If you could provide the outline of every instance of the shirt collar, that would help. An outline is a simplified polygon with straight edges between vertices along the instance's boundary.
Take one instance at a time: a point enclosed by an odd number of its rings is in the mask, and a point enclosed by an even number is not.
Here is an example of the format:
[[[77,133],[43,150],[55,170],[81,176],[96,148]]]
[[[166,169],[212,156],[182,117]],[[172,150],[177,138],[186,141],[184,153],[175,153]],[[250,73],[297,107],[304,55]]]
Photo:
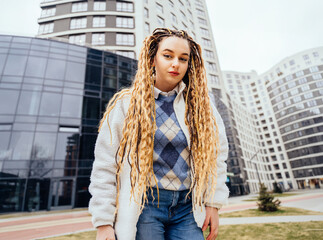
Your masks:
[[[154,98],[157,99],[159,95],[160,94],[168,97],[169,96],[174,95],[176,93],[178,94],[182,92],[186,86],[184,82],[182,80],[174,89],[168,92],[164,92],[155,87],[154,88]]]

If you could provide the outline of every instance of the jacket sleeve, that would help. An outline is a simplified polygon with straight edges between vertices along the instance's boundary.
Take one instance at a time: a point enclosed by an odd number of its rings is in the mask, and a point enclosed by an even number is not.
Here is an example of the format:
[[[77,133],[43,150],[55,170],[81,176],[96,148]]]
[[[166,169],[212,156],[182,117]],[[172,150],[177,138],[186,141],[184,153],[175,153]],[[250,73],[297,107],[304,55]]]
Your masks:
[[[215,207],[220,209],[222,206],[227,204],[229,195],[229,190],[225,183],[227,178],[227,164],[224,162],[227,160],[228,152],[228,143],[224,124],[222,119],[219,113],[211,101],[211,103],[213,113],[216,119],[217,127],[218,125],[219,137],[219,151],[217,159],[217,180],[215,193],[213,198],[212,198],[207,202],[205,204],[206,206]]]
[[[105,119],[97,138],[94,153],[95,159],[93,165],[90,181],[89,191],[92,196],[89,203],[89,211],[92,216],[92,222],[95,228],[96,227],[104,225],[109,225],[113,226],[115,218],[116,202],[116,164],[115,157],[122,135],[122,131],[125,115],[123,100],[120,99],[110,113],[109,119]],[[107,122],[108,120],[109,122],[111,130],[111,135]]]

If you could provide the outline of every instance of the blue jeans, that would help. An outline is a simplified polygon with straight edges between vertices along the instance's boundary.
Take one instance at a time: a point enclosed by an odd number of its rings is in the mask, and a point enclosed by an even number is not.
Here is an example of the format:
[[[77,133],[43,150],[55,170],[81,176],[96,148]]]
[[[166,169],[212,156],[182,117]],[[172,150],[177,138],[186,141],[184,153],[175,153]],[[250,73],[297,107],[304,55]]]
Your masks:
[[[154,200],[149,189],[148,194],[148,203],[146,203],[137,223],[137,229],[136,240],[178,240],[182,239],[185,240],[189,239],[200,240],[204,240],[203,234],[201,228],[198,227],[193,215],[191,194],[185,200],[188,190],[182,191],[174,191],[159,189],[159,207],[157,207],[158,204],[157,189],[154,188],[153,195],[155,199]]]

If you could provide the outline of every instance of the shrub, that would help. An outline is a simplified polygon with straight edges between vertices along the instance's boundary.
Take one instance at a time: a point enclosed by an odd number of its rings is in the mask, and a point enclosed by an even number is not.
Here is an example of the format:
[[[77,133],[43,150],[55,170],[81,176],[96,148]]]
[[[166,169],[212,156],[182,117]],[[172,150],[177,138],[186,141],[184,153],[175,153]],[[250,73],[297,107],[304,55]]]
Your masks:
[[[274,200],[274,196],[271,194],[267,192],[267,189],[264,184],[261,183],[260,186],[260,190],[257,204],[260,211],[265,211],[270,212],[277,211],[279,206],[281,202],[278,199]]]

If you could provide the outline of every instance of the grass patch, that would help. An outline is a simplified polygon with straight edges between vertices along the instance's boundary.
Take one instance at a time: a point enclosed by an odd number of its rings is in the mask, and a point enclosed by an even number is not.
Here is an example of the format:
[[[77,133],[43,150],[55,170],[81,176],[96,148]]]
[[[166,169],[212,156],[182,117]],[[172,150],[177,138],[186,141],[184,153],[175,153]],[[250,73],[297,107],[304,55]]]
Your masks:
[[[276,193],[272,193],[274,194],[270,193],[276,198],[279,198],[277,199],[284,197],[288,197],[296,195],[300,195],[299,194],[295,193],[280,193],[282,194]],[[242,200],[245,201],[257,201],[258,196],[253,197],[248,199]]]
[[[87,211],[87,208],[74,208],[76,209],[59,210],[45,211],[27,212],[12,213],[8,214],[2,214],[0,215],[0,219],[6,219],[20,217],[36,216],[41,215],[47,215],[61,213],[77,212],[82,211]]]
[[[323,213],[322,212],[318,212],[301,209],[297,208],[285,207],[280,206],[278,211],[272,212],[264,212],[257,209],[249,209],[240,211],[236,211],[227,213],[221,213],[220,211],[220,216],[221,218],[240,217],[257,217],[276,216],[285,216],[304,215],[323,215]]]
[[[252,239],[271,240],[273,239],[278,240],[291,240],[298,239],[315,240],[322,239],[323,231],[323,221],[310,221],[312,222],[292,223],[279,223],[257,224],[228,225],[220,226],[219,233],[217,240],[233,240],[231,239],[248,240]],[[49,238],[45,238],[48,240],[80,240],[95,239],[96,235],[96,231],[92,231],[88,232],[85,232],[57,237]],[[205,237],[208,233],[206,230]]]

